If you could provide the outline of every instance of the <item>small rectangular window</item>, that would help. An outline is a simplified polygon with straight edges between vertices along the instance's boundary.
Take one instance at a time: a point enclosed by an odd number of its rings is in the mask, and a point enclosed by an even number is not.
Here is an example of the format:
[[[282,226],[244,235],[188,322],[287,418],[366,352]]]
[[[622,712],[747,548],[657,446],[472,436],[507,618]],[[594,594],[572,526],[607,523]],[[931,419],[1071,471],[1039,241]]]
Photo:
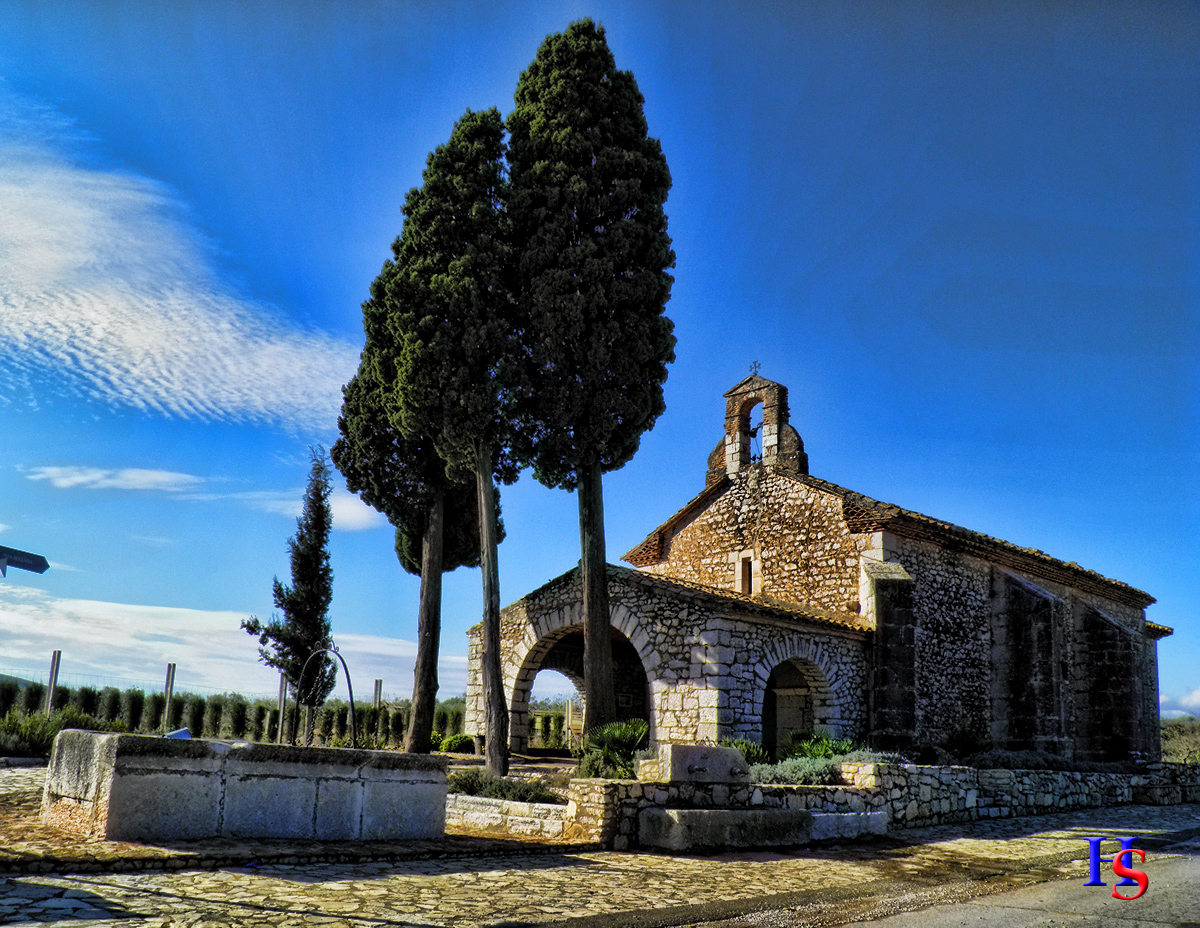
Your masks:
[[[743,557],[741,561],[741,585],[740,589],[743,594],[750,595],[753,593],[753,563],[751,557]]]

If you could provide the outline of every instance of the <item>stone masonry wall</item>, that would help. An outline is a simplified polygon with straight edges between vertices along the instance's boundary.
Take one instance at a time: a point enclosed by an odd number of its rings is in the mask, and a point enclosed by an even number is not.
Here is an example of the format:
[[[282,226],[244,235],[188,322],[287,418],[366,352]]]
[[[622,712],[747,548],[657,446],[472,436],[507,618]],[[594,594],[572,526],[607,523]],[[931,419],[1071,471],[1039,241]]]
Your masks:
[[[927,541],[876,533],[866,555],[901,564],[912,578],[915,658],[915,726],[921,744],[951,744],[981,738],[1011,750],[1047,750],[1078,760],[1108,760],[1134,756],[1157,761],[1156,726],[1145,727],[1138,719],[1157,719],[1154,666],[1155,642],[1145,636],[1143,611],[1039,578],[1031,578]]]
[[[1035,770],[977,770],[973,768],[878,764],[843,764],[843,785],[818,786],[744,785],[685,783],[651,783],[632,780],[571,780],[564,837],[595,842],[619,850],[638,846],[638,816],[644,808],[779,808],[838,813],[885,812],[891,828],[904,828],[1131,804],[1169,804],[1200,801],[1200,771],[1181,765],[1154,765],[1140,774],[1087,773]]]
[[[733,476],[730,487],[705,510],[666,541],[664,561],[642,568],[648,572],[723,589],[737,589],[740,553],[752,550],[756,568],[755,594],[794,603],[813,604],[836,613],[858,613],[859,560],[866,538],[852,534],[846,526],[840,497],[766,465],[754,465]]]

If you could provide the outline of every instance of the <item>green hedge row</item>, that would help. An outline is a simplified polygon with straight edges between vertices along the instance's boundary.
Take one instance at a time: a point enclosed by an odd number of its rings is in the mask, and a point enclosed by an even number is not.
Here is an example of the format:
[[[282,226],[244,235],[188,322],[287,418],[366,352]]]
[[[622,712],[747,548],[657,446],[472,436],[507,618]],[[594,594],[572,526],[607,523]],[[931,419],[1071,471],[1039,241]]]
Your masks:
[[[278,707],[265,700],[251,701],[237,694],[205,696],[184,693],[173,695],[166,727],[169,731],[187,727],[193,737],[244,739],[254,741],[275,740],[278,732]],[[158,733],[163,730],[166,707],[165,694],[157,692],[148,695],[139,689],[71,687],[60,686],[55,689],[53,709],[60,710],[70,707],[107,725],[115,723],[129,732]],[[381,748],[403,747],[410,711],[405,707],[373,707],[368,704],[355,703],[360,745]],[[349,744],[350,735],[349,705],[341,700],[316,709],[313,726],[317,744]],[[14,681],[1,681],[0,686],[0,719],[14,709],[27,716],[43,709],[46,687],[38,682],[20,689]],[[463,709],[438,707],[433,727],[445,737],[463,733]],[[288,704],[288,725],[295,723],[295,704]]]

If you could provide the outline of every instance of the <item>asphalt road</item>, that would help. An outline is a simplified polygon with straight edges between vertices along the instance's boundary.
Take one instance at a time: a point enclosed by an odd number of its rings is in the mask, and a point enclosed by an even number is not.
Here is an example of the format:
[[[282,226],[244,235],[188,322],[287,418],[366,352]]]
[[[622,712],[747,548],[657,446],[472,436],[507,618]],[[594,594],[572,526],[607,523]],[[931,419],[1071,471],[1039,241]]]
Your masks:
[[[1147,890],[1140,898],[1128,901],[1112,898],[1112,873],[1102,876],[1108,887],[1086,887],[1084,878],[1038,882],[1022,888],[999,892],[985,884],[955,884],[942,889],[897,893],[869,901],[848,901],[843,908],[766,911],[718,922],[696,923],[688,928],[969,928],[1128,928],[1200,928],[1200,840],[1193,839],[1185,844],[1149,855],[1145,864],[1133,862],[1149,876]],[[1135,887],[1120,889],[1125,896],[1137,892]]]

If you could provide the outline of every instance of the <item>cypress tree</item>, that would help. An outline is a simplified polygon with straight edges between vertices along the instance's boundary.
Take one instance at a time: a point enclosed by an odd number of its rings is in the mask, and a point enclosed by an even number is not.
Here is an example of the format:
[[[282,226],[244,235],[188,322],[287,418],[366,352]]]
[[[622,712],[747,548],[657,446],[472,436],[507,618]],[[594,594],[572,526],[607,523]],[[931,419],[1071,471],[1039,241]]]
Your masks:
[[[663,387],[674,352],[673,323],[663,314],[673,280],[667,269],[675,265],[663,207],[672,181],[659,141],[648,136],[642,96],[631,72],[617,69],[602,28],[586,18],[545,39],[528,69],[520,77],[508,122],[511,235],[517,251],[516,288],[526,331],[528,374],[517,411],[525,451],[540,483],[578,492],[585,637],[586,730],[615,719],[603,514],[602,474],[624,465],[636,452],[641,436],[664,410]]]
[[[517,469],[507,453],[512,438],[509,405],[523,348],[507,281],[509,250],[504,212],[503,123],[495,108],[477,114],[468,110],[455,125],[447,142],[429,155],[421,187],[412,189],[405,200],[403,232],[393,245],[394,260],[381,290],[381,323],[390,333],[396,373],[390,410],[393,422],[407,435],[427,435],[452,476],[473,479],[476,491],[483,592],[483,677],[485,697],[487,769],[496,775],[508,772],[508,714],[503,692],[500,658],[497,507],[495,481],[515,481]]]
[[[282,620],[276,615],[266,624],[253,616],[242,622],[242,628],[259,639],[259,656],[264,663],[287,673],[292,693],[304,705],[321,705],[336,683],[336,666],[332,657],[326,654],[312,660],[301,682],[300,675],[310,657],[320,649],[333,647],[332,632],[328,611],[332,598],[333,574],[329,558],[328,541],[333,519],[330,506],[330,472],[324,448],[310,448],[311,466],[302,513],[297,521],[297,532],[288,542],[292,584],[286,587],[276,576],[273,585],[274,604],[283,612]]]

